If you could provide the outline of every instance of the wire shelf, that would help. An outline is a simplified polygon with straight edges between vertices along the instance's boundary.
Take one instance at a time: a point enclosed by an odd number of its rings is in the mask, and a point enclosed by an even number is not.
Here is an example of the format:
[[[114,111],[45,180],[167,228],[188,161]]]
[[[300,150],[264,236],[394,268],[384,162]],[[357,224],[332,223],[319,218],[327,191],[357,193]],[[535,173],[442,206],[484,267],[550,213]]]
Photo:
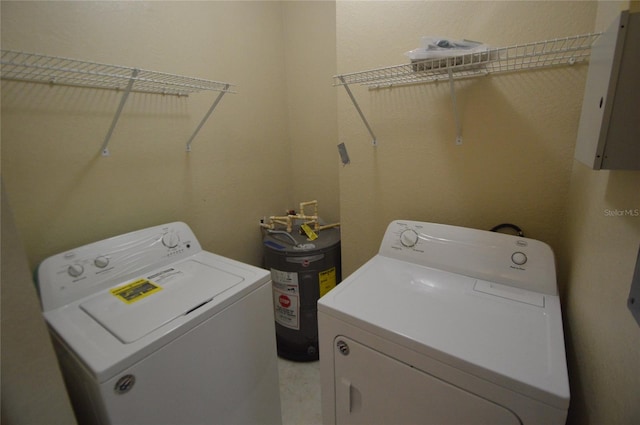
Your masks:
[[[376,88],[397,85],[424,83],[443,80],[467,78],[496,73],[502,73],[551,67],[562,65],[572,65],[586,60],[589,56],[592,45],[599,38],[600,32],[581,35],[492,49],[482,52],[450,57],[417,61],[411,63],[334,76],[334,86],[354,84],[361,84]]]
[[[363,84],[372,89],[411,84],[425,83],[442,80],[449,80],[456,130],[456,144],[462,144],[461,122],[458,115],[454,85],[454,80],[474,77],[497,73],[503,73],[545,68],[564,65],[572,65],[584,61],[589,57],[592,47],[602,33],[585,34],[493,49],[455,56],[415,61],[405,64],[334,76],[334,86],[343,86],[372,138],[372,146],[378,146],[377,137],[349,87],[350,84]]]
[[[3,49],[1,55],[1,78],[5,80],[15,80],[29,82],[118,90],[125,90],[130,82],[134,81],[129,91],[148,93],[186,96],[193,92],[204,91],[233,92],[230,88],[233,84],[134,68],[31,53]]]
[[[189,153],[194,139],[226,93],[235,93],[231,88],[233,84],[134,68],[73,59],[2,49],[0,76],[3,80],[63,85],[86,88],[108,89],[122,91],[122,96],[114,117],[101,147],[102,156],[110,156],[108,146],[117,123],[130,93],[137,92],[168,95],[187,96],[191,93],[202,91],[212,91],[219,92],[212,105],[187,142],[186,149]]]

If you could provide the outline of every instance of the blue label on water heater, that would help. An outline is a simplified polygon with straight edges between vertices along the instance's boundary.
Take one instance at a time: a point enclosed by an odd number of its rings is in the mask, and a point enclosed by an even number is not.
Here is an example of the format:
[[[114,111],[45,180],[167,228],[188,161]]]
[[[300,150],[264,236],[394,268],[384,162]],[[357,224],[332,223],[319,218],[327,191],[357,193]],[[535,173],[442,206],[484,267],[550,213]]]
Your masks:
[[[285,248],[285,247],[274,242],[269,240],[263,242],[267,246],[280,250],[284,250]]]

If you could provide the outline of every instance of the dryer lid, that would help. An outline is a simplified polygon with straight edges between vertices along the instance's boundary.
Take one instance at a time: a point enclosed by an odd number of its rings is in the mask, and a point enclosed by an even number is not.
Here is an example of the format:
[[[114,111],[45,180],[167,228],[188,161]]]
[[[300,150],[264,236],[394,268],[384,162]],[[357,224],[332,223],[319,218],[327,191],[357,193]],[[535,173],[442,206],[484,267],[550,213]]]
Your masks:
[[[89,298],[79,305],[82,310],[123,343],[132,343],[177,318],[188,314],[212,300],[219,294],[242,282],[245,278],[195,260],[191,260],[175,264],[123,283]]]

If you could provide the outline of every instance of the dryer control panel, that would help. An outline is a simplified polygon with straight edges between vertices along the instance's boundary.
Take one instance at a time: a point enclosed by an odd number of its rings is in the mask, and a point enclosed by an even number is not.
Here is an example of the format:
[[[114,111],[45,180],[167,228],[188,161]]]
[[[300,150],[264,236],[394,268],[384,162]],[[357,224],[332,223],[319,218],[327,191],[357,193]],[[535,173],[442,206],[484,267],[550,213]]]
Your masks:
[[[175,222],[132,232],[93,243],[49,257],[40,264],[37,271],[37,283],[44,312],[83,298],[132,277],[137,276],[144,272],[195,254],[202,250],[200,245],[189,226],[181,222]]]
[[[537,240],[494,232],[448,225],[414,221],[399,220],[391,222],[386,231],[378,254],[405,261],[444,270],[484,280],[503,284],[557,296],[556,270],[553,252],[547,244]]]

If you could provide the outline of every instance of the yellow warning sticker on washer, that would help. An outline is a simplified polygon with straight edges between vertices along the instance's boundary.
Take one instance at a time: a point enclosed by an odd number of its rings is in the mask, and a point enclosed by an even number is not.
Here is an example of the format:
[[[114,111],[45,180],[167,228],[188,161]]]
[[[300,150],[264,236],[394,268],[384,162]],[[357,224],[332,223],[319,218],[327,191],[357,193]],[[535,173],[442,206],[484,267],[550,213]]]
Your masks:
[[[125,303],[130,304],[135,302],[158,291],[162,290],[162,287],[146,279],[143,278],[117,288],[111,289],[112,294]]]
[[[324,295],[336,286],[336,269],[334,266],[333,268],[323,271],[319,273],[319,296],[321,297]]]

